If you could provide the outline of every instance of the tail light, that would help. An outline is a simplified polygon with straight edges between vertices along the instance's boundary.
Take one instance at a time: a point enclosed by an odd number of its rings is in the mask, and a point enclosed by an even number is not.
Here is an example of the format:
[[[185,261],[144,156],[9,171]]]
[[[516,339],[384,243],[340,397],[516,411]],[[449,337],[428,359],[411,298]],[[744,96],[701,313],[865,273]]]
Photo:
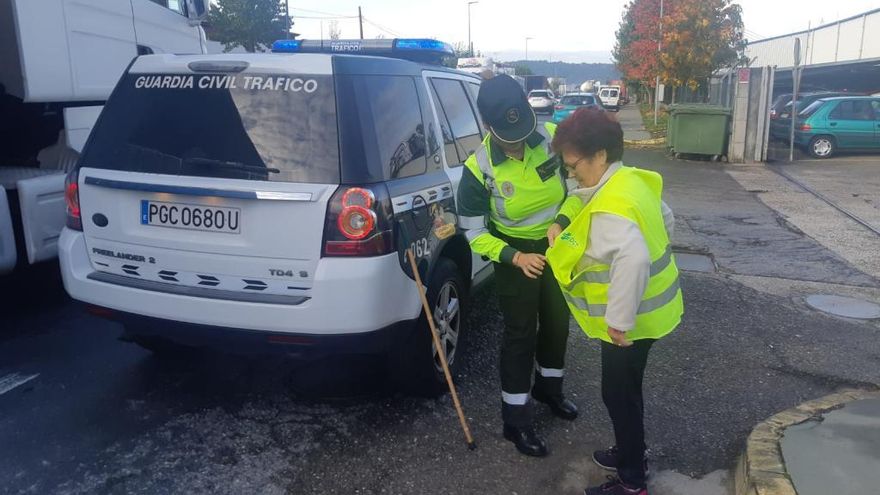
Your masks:
[[[388,254],[394,251],[392,220],[393,215],[389,196],[385,187],[381,186],[363,187],[341,186],[335,193],[330,201],[326,218],[324,237],[323,256],[328,257],[358,256],[362,257]]]
[[[78,169],[75,168],[67,174],[65,181],[66,222],[67,227],[74,230],[82,231],[82,224],[78,183]]]
[[[812,130],[811,125],[806,123],[804,123],[798,126],[798,130],[806,132],[808,132]]]
[[[557,105],[553,108],[555,108],[555,110],[563,110],[564,108],[564,106],[562,105]]]

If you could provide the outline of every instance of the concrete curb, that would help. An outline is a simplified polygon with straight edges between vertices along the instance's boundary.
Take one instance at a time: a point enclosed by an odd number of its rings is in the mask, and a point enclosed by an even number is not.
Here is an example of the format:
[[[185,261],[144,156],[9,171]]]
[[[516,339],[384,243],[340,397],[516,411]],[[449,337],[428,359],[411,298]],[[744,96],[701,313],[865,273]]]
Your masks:
[[[655,138],[644,140],[624,140],[624,145],[637,146],[655,146],[665,144],[666,139],[664,136],[659,138]]]
[[[781,450],[780,441],[786,428],[818,417],[822,414],[839,408],[850,402],[863,399],[880,398],[880,392],[856,389],[846,389],[837,393],[803,403],[791,409],[778,413],[756,426],[749,435],[745,451],[739,459],[734,476],[735,495],[798,495],[787,472]]]

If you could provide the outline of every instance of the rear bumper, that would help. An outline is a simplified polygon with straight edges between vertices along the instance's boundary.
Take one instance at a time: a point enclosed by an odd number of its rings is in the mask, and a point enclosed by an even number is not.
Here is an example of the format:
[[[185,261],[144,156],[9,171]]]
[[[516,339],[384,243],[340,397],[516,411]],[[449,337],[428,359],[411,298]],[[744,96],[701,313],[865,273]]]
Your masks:
[[[125,327],[124,339],[139,337],[161,337],[180,344],[213,349],[241,354],[253,353],[257,354],[280,353],[311,358],[342,354],[380,354],[392,349],[395,343],[405,341],[411,332],[416,330],[415,324],[417,320],[403,321],[372,331],[354,334],[334,335],[277,333],[175,322],[115,311],[101,311],[100,316],[122,323]]]
[[[84,233],[64,228],[59,241],[59,257],[65,289],[74,299],[127,314],[179,323],[268,333],[325,336],[363,334],[417,319],[421,306],[414,282],[403,273],[396,254],[381,257],[352,259],[338,258],[321,258],[315,273],[314,283],[307,299],[297,304],[276,304],[262,301],[256,302],[196,296],[116,284],[94,279],[95,270],[89,259]]]

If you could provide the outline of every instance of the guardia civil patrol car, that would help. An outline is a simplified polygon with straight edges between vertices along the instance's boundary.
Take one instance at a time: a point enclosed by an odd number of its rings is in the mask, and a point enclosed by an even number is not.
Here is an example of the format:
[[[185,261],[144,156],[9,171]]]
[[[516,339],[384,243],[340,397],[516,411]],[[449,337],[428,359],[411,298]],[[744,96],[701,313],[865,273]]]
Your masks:
[[[58,244],[64,283],[70,296],[123,323],[127,339],[155,352],[168,352],[184,346],[211,346],[262,351],[267,345],[292,353],[385,353],[401,386],[416,393],[437,394],[445,387],[405,251],[414,251],[443,344],[452,366],[457,365],[462,331],[462,309],[472,288],[492,271],[487,262],[473,255],[458,225],[454,197],[465,161],[484,138],[475,103],[480,80],[472,75],[443,68],[438,62],[454,53],[448,44],[426,39],[324,41],[277,41],[272,54],[152,55],[136,58],[119,81],[66,185],[67,222]]]

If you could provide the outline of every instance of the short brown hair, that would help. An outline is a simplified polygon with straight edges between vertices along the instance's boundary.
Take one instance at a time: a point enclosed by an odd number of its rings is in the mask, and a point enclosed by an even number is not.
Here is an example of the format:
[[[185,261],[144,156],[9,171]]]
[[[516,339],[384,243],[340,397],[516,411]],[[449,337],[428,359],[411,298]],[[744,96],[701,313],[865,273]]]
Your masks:
[[[591,157],[602,150],[606,150],[608,163],[613,163],[622,159],[624,148],[622,127],[616,119],[602,109],[591,107],[577,109],[571,116],[559,124],[552,142],[552,147],[558,154],[567,148],[572,149],[585,156]]]

